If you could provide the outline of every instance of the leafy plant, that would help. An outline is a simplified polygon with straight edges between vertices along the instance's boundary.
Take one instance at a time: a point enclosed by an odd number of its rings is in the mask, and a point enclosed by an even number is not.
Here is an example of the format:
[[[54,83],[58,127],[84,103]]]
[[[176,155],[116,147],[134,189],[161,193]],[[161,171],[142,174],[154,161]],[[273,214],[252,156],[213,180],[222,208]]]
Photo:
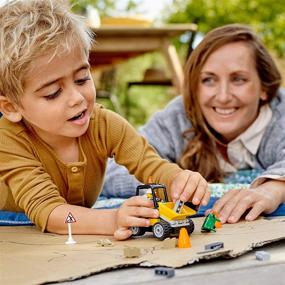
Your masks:
[[[73,11],[80,14],[84,14],[87,5],[91,5],[96,8],[99,12],[100,16],[110,16],[114,14],[119,11],[118,5],[118,1],[114,0],[69,0],[69,1],[73,8]],[[126,0],[124,4],[122,9],[128,11],[136,7],[137,5],[137,1],[131,0]]]
[[[260,0],[174,0],[172,10],[167,20],[172,23],[178,23],[193,22],[198,24],[199,31],[205,33],[214,28],[225,24],[234,23],[242,23],[251,25],[262,37],[267,47],[275,51],[278,57],[283,58],[285,57],[285,8],[284,1]]]

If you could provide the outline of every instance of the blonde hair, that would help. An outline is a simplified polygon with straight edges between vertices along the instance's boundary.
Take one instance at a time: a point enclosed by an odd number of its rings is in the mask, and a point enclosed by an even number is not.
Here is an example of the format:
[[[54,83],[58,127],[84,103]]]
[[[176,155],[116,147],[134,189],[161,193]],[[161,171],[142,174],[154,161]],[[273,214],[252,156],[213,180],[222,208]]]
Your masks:
[[[43,55],[51,54],[51,59],[55,56],[71,50],[80,45],[88,55],[92,42],[92,33],[86,26],[81,17],[70,12],[64,0],[15,0],[9,2],[0,8],[0,95],[8,97],[17,104],[21,104],[21,97],[25,82],[25,75],[31,66],[34,60]]]
[[[185,74],[184,105],[187,116],[191,122],[193,127],[183,134],[188,140],[188,145],[180,159],[180,165],[184,168],[199,171],[209,182],[217,182],[222,181],[224,175],[222,169],[220,169],[217,157],[217,134],[212,133],[215,131],[210,129],[202,113],[198,100],[198,84],[202,68],[209,57],[214,51],[227,44],[235,42],[243,42],[249,46],[253,52],[255,65],[263,90],[265,90],[268,96],[266,103],[272,100],[276,95],[281,83],[281,76],[272,58],[257,35],[246,25],[236,24],[232,24],[217,28],[208,33],[199,45],[194,50],[186,63]]]

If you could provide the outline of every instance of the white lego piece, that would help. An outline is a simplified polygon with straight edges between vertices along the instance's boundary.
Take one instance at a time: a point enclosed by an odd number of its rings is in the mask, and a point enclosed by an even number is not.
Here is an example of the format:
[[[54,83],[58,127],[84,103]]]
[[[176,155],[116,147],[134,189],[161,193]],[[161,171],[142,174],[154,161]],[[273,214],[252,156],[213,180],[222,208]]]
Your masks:
[[[256,259],[262,261],[268,261],[270,258],[270,253],[269,253],[265,251],[256,251],[255,254]]]
[[[71,227],[71,223],[67,223],[68,225],[68,240],[64,243],[67,244],[74,244],[77,242],[73,239],[72,234]]]

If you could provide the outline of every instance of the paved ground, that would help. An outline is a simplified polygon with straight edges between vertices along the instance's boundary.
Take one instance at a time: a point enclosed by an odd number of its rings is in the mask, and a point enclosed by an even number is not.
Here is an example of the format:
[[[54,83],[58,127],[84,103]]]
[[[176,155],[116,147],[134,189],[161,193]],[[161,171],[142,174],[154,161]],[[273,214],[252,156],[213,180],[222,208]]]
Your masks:
[[[261,247],[235,259],[219,259],[202,262],[179,269],[175,269],[175,277],[169,278],[154,275],[154,268],[134,268],[120,269],[106,272],[78,280],[67,282],[61,284],[79,285],[104,284],[112,285],[123,284],[140,284],[144,285],[161,284],[172,284],[179,285],[183,284],[192,285],[235,285],[239,284],[244,285],[285,285],[285,240]],[[264,250],[270,253],[271,257],[269,261],[257,261],[254,254],[258,250]]]

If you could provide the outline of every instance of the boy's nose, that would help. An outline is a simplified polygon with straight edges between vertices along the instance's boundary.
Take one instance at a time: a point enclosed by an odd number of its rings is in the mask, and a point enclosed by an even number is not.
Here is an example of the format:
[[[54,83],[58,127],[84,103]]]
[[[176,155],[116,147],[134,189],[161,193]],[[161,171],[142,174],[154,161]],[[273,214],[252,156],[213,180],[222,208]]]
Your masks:
[[[69,104],[70,106],[79,105],[84,101],[84,97],[76,88],[72,88],[70,91],[69,96]]]

